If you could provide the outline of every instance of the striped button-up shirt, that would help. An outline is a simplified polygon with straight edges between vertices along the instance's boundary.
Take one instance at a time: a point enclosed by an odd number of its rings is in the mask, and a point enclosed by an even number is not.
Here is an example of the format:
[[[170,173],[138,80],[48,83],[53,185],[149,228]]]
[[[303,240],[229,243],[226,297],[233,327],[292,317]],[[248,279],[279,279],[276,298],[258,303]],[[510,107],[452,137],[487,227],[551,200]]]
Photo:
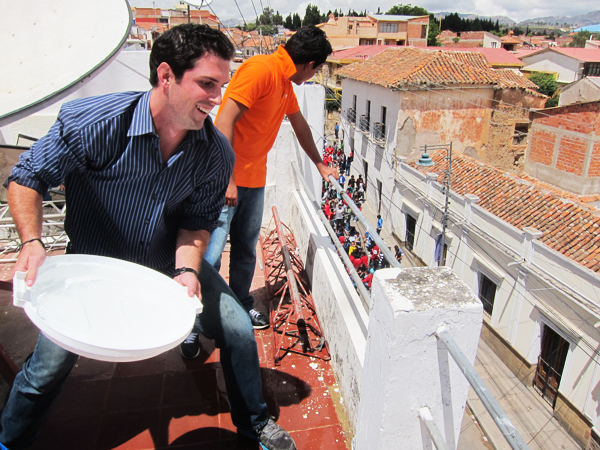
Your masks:
[[[65,185],[67,206],[65,224],[72,252],[119,258],[165,272],[174,270],[177,233],[179,229],[212,231],[217,224],[234,161],[234,154],[228,141],[207,118],[201,130],[188,132],[172,157],[164,164],[160,151],[160,140],[155,130],[149,106],[150,92],[129,92],[77,100],[63,105],[56,122],[47,134],[22,155],[5,184],[13,181],[43,194],[50,186]]]

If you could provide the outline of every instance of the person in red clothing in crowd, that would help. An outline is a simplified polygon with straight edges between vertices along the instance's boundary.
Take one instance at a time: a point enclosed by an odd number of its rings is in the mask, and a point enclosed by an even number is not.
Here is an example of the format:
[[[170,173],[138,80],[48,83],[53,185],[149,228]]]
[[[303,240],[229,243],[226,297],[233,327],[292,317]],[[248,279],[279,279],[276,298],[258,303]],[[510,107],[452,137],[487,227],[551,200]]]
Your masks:
[[[344,244],[345,242],[345,237],[346,236],[343,235],[339,236],[339,240],[341,244]]]
[[[357,269],[362,265],[362,264],[360,252],[361,251],[355,250],[353,254],[354,258],[355,258],[353,264],[356,270]]]
[[[362,254],[361,259],[361,263],[365,265],[365,267],[368,267],[369,263],[369,258],[366,252],[363,251]]]
[[[366,276],[362,279],[366,287],[370,290],[371,288],[373,276],[374,269],[370,269],[370,270]]]
[[[371,252],[371,267],[377,269],[379,265],[380,250],[378,246],[376,244],[372,247]]]
[[[326,202],[323,210],[326,217],[330,222],[331,219],[331,208],[329,202]]]

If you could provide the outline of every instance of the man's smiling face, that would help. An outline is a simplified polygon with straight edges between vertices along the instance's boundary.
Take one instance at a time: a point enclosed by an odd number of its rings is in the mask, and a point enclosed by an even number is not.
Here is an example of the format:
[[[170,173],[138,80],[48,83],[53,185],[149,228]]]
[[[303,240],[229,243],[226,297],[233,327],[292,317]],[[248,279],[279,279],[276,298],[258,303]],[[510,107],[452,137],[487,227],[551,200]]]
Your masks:
[[[210,53],[205,53],[196,63],[192,69],[185,72],[180,80],[170,84],[168,95],[168,102],[171,108],[173,116],[171,120],[178,125],[178,128],[189,130],[198,130],[203,127],[204,121],[214,107],[222,103],[221,87],[229,81],[229,61]]]

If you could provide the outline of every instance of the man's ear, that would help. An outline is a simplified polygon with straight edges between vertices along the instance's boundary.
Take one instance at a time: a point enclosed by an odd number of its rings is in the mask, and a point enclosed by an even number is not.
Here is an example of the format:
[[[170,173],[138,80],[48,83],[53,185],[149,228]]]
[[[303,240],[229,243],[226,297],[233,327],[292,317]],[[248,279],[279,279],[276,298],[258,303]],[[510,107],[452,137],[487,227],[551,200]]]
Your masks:
[[[314,61],[312,61],[308,63],[306,68],[309,70],[312,70],[316,68],[316,62]]]
[[[157,69],[158,87],[167,87],[170,82],[174,81],[175,78],[171,68],[166,62],[162,62]]]

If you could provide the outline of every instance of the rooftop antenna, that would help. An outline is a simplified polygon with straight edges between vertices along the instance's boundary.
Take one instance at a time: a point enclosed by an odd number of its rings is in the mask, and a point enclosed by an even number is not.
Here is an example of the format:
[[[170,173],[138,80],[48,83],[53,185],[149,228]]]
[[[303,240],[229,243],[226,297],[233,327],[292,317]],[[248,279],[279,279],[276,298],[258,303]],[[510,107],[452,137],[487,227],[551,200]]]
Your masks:
[[[212,0],[201,0],[199,4],[198,4],[197,0],[196,2],[189,2],[184,0],[180,0],[180,4],[185,5],[187,5],[187,10],[188,22],[189,24],[191,20],[190,11],[190,6],[197,8],[200,12],[202,6],[209,6],[212,2]],[[202,18],[200,14],[199,19],[201,25],[202,23]]]

